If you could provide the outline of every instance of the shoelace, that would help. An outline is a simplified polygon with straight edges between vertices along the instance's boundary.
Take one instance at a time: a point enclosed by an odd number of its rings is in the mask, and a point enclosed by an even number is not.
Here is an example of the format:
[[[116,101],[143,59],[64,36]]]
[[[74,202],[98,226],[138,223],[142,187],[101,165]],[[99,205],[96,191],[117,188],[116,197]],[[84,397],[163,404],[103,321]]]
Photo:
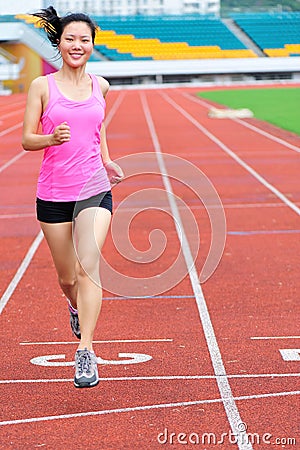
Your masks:
[[[85,372],[86,373],[88,374],[91,373],[91,369],[92,359],[89,351],[82,351],[78,356],[76,361],[78,366],[78,371],[80,375]]]

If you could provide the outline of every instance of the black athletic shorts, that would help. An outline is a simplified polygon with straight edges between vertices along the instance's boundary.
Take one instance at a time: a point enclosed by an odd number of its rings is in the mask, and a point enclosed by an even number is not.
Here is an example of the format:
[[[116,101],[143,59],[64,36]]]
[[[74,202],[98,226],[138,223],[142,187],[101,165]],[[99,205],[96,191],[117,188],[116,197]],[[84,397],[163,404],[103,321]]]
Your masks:
[[[103,192],[84,200],[76,201],[56,202],[42,200],[38,198],[36,200],[37,219],[42,222],[49,223],[55,223],[72,222],[82,210],[92,207],[101,207],[107,209],[112,213],[113,206],[112,201],[112,195],[111,190],[107,192]]]

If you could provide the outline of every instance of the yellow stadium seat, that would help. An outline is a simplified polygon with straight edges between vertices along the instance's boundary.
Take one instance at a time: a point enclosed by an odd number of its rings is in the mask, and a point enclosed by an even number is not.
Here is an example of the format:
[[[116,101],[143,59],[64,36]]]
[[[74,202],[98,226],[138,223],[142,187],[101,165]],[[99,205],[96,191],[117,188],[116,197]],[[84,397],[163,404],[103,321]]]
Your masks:
[[[272,49],[264,49],[265,54],[266,54],[271,57],[287,57],[289,56],[289,52],[288,50],[284,48],[280,48],[276,49],[270,48]]]
[[[289,53],[300,53],[300,44],[285,44],[285,48],[287,49]]]

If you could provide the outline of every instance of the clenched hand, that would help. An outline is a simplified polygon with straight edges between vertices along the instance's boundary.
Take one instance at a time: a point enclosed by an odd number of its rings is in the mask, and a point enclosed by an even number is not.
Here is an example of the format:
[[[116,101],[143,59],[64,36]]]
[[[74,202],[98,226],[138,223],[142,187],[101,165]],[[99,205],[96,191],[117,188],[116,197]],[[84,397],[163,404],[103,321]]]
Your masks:
[[[69,124],[68,126],[67,122],[63,122],[55,128],[53,133],[51,137],[51,146],[61,145],[62,144],[66,142],[69,142],[71,138],[71,134]]]

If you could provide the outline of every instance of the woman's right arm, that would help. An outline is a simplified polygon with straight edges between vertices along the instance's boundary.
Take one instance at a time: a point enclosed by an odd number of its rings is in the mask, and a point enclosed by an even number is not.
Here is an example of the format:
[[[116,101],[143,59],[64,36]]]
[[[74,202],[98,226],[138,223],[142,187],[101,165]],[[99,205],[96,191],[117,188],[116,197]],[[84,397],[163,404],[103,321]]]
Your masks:
[[[40,121],[43,111],[43,98],[45,98],[47,80],[43,77],[38,77],[32,82],[28,92],[26,107],[24,117],[23,128],[22,145],[24,150],[31,151],[41,150],[47,147],[52,146],[59,145],[70,140],[70,129],[66,122],[64,122],[55,128],[53,134],[46,135],[40,134],[38,132]]]

